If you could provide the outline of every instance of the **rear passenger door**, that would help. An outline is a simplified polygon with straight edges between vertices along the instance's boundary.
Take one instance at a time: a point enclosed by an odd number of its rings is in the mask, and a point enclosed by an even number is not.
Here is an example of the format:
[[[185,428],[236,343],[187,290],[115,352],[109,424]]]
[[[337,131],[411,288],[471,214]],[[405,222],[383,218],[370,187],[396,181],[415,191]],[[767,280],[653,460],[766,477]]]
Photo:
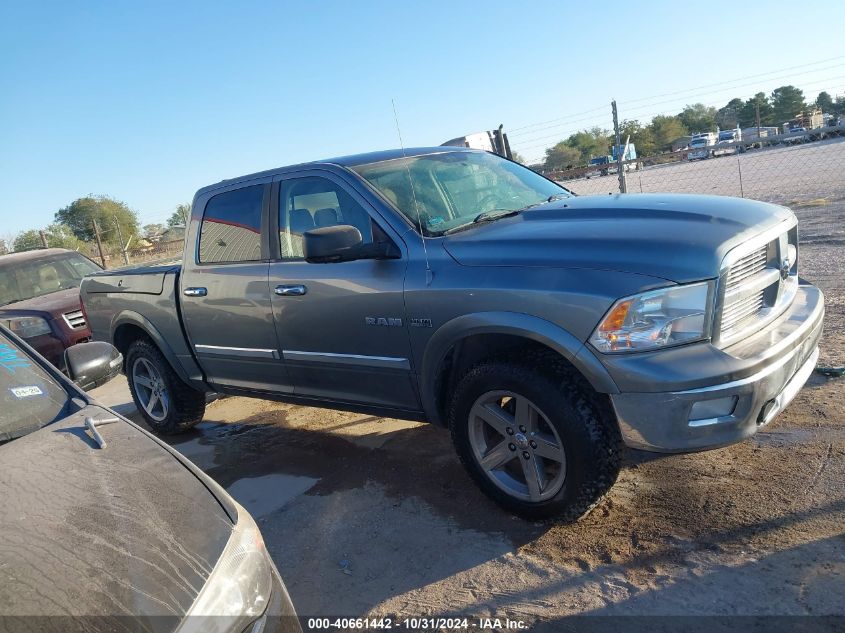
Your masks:
[[[418,400],[412,382],[411,353],[404,310],[403,289],[407,258],[404,244],[378,216],[366,200],[337,174],[319,169],[280,177],[274,188],[271,216],[278,225],[270,230],[277,241],[274,260],[270,264],[269,282],[279,346],[295,386],[296,395],[411,410],[418,410]],[[401,259],[310,264],[303,259],[303,234],[310,229],[338,224],[352,225],[360,230],[365,243],[386,239],[392,240],[403,254]]]
[[[199,197],[194,203],[193,218],[187,244],[196,244],[196,251],[186,254],[180,283],[182,313],[191,345],[210,382],[217,386],[285,393],[293,390],[278,349],[268,285],[269,250],[268,221],[270,178]]]

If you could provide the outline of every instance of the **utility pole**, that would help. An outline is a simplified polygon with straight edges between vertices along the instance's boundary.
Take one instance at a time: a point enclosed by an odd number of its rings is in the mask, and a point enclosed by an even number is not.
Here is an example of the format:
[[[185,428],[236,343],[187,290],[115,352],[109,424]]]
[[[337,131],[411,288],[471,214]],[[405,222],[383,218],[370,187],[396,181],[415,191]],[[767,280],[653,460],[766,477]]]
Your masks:
[[[615,100],[612,100],[612,106],[613,122],[615,134],[615,153],[617,157],[617,171],[619,183],[619,189],[620,193],[627,193],[626,178],[623,163],[625,148],[621,148],[621,136],[618,119],[617,105]]]
[[[756,117],[757,135],[758,143],[760,140],[761,124],[760,113],[760,109],[759,96],[755,100]]]
[[[48,248],[48,243],[45,231],[43,230],[39,230],[39,233],[43,249],[44,248]]]
[[[102,266],[105,270],[107,268],[105,256],[104,256],[101,238],[99,227],[96,219],[92,219],[94,231]]]
[[[127,250],[128,242],[125,246],[122,237],[122,232],[118,221],[116,217],[117,216],[113,216],[113,221],[117,230],[120,247],[122,252],[125,264],[129,266],[130,262],[128,256]]]

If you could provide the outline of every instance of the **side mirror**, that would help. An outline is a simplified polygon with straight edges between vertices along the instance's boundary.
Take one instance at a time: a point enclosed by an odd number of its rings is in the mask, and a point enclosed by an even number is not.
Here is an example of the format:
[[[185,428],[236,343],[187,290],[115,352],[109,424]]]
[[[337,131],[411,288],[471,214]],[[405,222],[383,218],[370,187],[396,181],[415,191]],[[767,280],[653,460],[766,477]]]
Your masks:
[[[123,361],[123,357],[114,346],[106,342],[87,342],[75,345],[65,350],[64,358],[68,375],[75,384],[84,390],[89,390],[107,383],[121,372]]]
[[[396,258],[401,255],[391,241],[364,245],[360,230],[350,225],[337,225],[308,230],[303,234],[304,238],[303,248],[305,260],[310,263],[332,263],[365,259],[383,259]]]

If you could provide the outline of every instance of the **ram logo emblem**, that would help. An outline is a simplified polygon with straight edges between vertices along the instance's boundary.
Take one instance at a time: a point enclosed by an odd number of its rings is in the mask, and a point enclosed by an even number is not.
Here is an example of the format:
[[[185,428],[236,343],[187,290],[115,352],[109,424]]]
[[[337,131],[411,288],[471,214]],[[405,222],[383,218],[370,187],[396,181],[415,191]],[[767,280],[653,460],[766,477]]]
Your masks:
[[[398,327],[402,326],[402,318],[384,317],[365,317],[365,321],[366,325],[375,326]]]

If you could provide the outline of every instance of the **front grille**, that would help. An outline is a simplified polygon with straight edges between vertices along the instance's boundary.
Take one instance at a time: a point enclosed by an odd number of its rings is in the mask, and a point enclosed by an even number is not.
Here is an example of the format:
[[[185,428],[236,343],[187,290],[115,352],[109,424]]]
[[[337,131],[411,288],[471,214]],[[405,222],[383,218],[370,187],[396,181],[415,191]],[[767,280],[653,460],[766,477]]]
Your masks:
[[[766,266],[767,260],[767,246],[764,246],[743,257],[730,267],[726,282],[726,292],[732,291],[746,280],[763,270]]]
[[[764,305],[764,289],[753,294],[733,302],[724,309],[722,314],[721,329],[722,333],[729,332],[739,325],[747,318],[758,314]]]
[[[729,253],[730,265],[723,274],[720,293],[721,311],[717,318],[715,339],[724,346],[758,329],[775,318],[791,303],[797,288],[797,229],[793,228],[787,232],[776,236],[762,244],[757,242],[749,252]]]
[[[86,321],[82,311],[79,310],[63,313],[63,317],[68,326],[73,329],[80,329],[86,327]]]

